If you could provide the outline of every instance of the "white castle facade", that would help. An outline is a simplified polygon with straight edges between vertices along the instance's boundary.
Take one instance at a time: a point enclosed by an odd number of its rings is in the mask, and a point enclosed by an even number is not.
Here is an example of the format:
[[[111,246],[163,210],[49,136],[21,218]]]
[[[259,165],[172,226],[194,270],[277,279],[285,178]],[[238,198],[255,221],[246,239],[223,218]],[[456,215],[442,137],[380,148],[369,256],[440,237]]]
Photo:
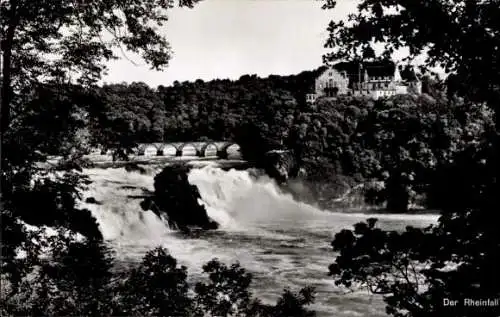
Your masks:
[[[334,97],[343,95],[362,96],[370,97],[374,99],[378,99],[382,97],[388,97],[400,94],[421,94],[422,88],[421,82],[414,70],[409,67],[397,66],[393,61],[375,61],[371,62],[343,62],[329,67],[320,74],[315,80],[314,91],[306,95],[306,101],[312,102],[321,97]]]

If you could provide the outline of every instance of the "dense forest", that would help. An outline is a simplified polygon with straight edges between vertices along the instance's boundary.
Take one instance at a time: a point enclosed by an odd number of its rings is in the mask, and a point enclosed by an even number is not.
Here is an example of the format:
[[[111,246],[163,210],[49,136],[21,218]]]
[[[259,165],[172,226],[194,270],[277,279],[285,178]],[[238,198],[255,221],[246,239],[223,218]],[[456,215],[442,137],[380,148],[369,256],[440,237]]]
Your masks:
[[[46,140],[44,152],[48,154],[65,154],[59,140],[67,135],[68,130],[77,128],[82,139],[86,144],[111,148],[122,146],[129,147],[142,142],[170,142],[208,140],[238,140],[253,137],[251,129],[262,130],[265,136],[274,128],[281,126],[281,122],[305,108],[305,95],[314,84],[314,79],[323,68],[312,71],[307,71],[291,76],[270,76],[266,78],[260,78],[255,75],[245,75],[237,80],[214,80],[207,82],[200,80],[193,82],[175,82],[171,87],[160,86],[154,89],[143,83],[119,84],[112,84],[86,89],[72,85],[48,84],[38,86],[32,91],[29,109],[30,116],[22,122],[23,126],[32,127],[38,119],[47,122],[42,128],[40,138]],[[287,135],[280,136],[277,130],[277,135],[272,137],[279,145]],[[266,149],[274,149],[276,145],[270,145]],[[65,101],[63,112],[59,113],[60,109]],[[255,126],[258,122],[261,126]]]
[[[252,131],[245,131],[265,117],[267,119],[257,128],[266,134],[288,116],[300,110],[300,106],[305,104],[305,94],[310,89],[319,70],[304,72],[294,76],[272,76],[263,79],[253,75],[246,75],[237,80],[214,80],[207,82],[200,80],[193,82],[176,82],[170,87],[161,86],[153,89],[142,83],[104,85],[95,91],[96,103],[88,110],[90,123],[95,125],[101,134],[93,133],[95,143],[100,143],[107,146],[145,142],[191,141],[202,140],[239,140]],[[118,135],[121,139],[117,140]]]

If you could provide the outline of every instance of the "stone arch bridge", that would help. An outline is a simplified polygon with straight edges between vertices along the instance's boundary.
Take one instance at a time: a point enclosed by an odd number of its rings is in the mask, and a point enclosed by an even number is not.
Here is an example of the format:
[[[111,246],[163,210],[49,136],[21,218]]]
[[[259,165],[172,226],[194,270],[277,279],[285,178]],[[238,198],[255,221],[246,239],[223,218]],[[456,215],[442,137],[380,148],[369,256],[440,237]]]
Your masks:
[[[240,156],[240,149],[239,145],[233,142],[214,142],[208,141],[206,142],[183,142],[161,143],[147,143],[139,144],[138,147],[133,150],[136,155],[149,157],[156,156],[175,156],[179,157],[184,156],[210,157],[227,158],[236,158]]]

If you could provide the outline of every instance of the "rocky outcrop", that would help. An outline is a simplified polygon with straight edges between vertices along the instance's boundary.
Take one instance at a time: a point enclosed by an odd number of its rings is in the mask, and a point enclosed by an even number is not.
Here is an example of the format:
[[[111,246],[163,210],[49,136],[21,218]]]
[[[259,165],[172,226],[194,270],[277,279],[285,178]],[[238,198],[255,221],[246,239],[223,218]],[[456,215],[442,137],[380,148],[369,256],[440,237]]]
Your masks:
[[[195,228],[200,228],[205,230],[218,229],[218,224],[208,217],[205,207],[198,202],[201,197],[196,186],[190,184],[188,180],[189,167],[182,165],[166,166],[154,179],[154,187],[155,191],[153,197],[147,198],[141,203],[141,207],[145,210],[151,210],[160,216],[167,219],[171,227],[185,232],[189,232]]]
[[[283,184],[287,182],[288,180],[297,176],[299,172],[299,168],[296,160],[291,151],[279,150],[274,150],[266,153],[261,163],[262,167],[266,173],[268,175],[279,183]]]
[[[323,209],[333,210],[344,206],[344,194],[349,191],[352,185],[350,181],[344,177],[326,178],[322,180],[311,180],[306,175],[289,180],[286,184],[282,185],[283,190],[293,195],[296,200],[311,204]]]
[[[296,200],[315,205],[323,209],[335,210],[341,208],[348,208],[369,207],[365,200],[365,189],[363,184],[353,178],[339,174],[336,167],[327,161],[317,160],[309,160],[298,162],[295,158],[292,151],[276,150],[267,152],[262,161],[261,166],[267,175],[276,180],[282,190],[293,195]]]

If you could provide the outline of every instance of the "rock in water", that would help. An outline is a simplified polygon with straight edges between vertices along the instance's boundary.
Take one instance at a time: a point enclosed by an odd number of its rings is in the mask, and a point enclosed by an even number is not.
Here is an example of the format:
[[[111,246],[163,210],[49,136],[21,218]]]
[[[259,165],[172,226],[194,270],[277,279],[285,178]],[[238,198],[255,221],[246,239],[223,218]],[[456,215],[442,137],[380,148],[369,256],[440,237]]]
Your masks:
[[[263,167],[266,173],[280,183],[284,183],[288,181],[289,178],[296,177],[298,172],[298,168],[297,163],[291,151],[278,150],[274,150],[266,153],[264,158]]]
[[[190,184],[188,180],[189,167],[182,165],[166,166],[160,173],[155,176],[154,183],[154,196],[143,202],[142,207],[145,209],[151,210],[159,215],[167,216],[169,224],[172,228],[187,232],[193,227],[201,228],[205,230],[218,229],[218,224],[208,217],[205,207],[198,202],[201,197],[196,186]]]

